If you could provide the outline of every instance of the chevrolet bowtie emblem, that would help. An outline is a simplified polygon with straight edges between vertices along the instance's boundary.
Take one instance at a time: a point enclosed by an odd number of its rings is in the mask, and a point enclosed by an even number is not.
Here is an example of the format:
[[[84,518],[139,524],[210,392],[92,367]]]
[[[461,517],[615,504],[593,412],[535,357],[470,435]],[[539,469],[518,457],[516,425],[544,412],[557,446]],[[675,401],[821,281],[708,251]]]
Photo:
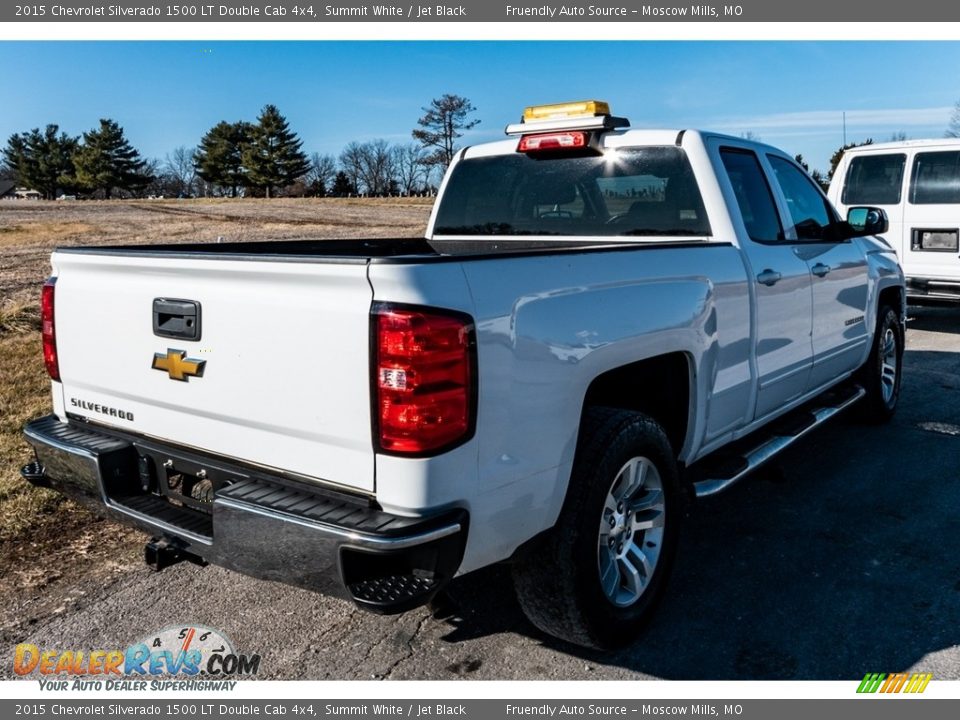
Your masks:
[[[186,382],[191,377],[202,377],[206,361],[188,358],[185,351],[172,349],[168,349],[166,353],[155,353],[152,364],[153,369],[167,372],[170,379]]]

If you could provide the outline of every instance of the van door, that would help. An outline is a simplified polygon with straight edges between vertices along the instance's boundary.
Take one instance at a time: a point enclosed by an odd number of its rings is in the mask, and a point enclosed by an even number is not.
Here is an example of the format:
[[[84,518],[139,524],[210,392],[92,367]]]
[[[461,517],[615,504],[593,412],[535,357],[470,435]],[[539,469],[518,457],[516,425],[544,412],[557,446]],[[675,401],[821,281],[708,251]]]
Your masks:
[[[904,262],[904,196],[906,154],[902,152],[879,153],[875,152],[864,152],[852,156],[844,168],[839,196],[833,198],[842,218],[846,218],[847,210],[854,206],[871,206],[883,208],[888,217],[889,229],[882,237],[895,249],[902,263]]]
[[[926,285],[925,292],[933,295],[950,290],[949,285],[937,286],[936,280],[960,282],[960,248],[957,241],[960,236],[960,150],[917,152],[911,165],[911,177],[904,209],[903,241],[904,245],[903,264],[908,279],[933,280],[933,284]],[[960,294],[960,286],[956,286],[949,295]]]
[[[755,333],[758,388],[754,417],[759,419],[802,395],[807,388],[812,357],[811,332],[812,303],[810,274],[808,266],[785,236],[776,203],[759,156],[751,149],[725,145],[719,148],[719,156],[739,208],[743,226],[741,244],[749,262],[755,296]]]
[[[859,244],[851,240],[832,241],[826,236],[826,229],[838,219],[826,198],[807,173],[792,161],[782,156],[770,154],[767,158],[773,171],[776,185],[781,191],[788,215],[785,219],[787,237],[797,242],[798,255],[805,260],[811,273],[812,303],[812,334],[813,360],[808,389],[813,390],[829,385],[842,375],[855,370],[864,360],[870,333],[866,325],[869,289],[866,256]]]

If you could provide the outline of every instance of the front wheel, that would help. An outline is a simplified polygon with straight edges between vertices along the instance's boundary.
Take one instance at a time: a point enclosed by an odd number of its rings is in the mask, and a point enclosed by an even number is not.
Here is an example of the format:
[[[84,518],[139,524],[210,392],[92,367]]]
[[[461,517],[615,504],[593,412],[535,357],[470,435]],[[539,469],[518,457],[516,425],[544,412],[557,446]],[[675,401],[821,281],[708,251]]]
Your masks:
[[[878,424],[889,421],[894,414],[899,400],[902,372],[904,345],[902,326],[897,312],[891,307],[885,305],[880,307],[873,346],[868,361],[860,371],[860,380],[866,392],[861,407],[861,416],[865,421]]]
[[[643,414],[608,408],[591,408],[586,412],[567,495],[556,526],[524,548],[514,563],[513,572],[518,599],[530,621],[549,635],[580,645],[603,650],[632,643],[649,619],[664,590],[676,550],[681,510],[681,496],[677,467],[669,441],[659,424]]]

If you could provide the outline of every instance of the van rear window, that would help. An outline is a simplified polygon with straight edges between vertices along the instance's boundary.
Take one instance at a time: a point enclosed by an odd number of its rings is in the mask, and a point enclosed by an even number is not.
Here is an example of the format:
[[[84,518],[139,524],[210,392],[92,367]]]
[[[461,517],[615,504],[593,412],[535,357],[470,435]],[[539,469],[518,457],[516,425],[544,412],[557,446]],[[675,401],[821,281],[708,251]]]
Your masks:
[[[946,151],[936,152],[917,153],[913,165],[910,198],[912,204],[953,204],[960,203],[960,151]]]
[[[905,154],[894,154],[874,155],[856,156],[851,162],[847,170],[841,201],[845,205],[891,205],[900,203],[905,160]]]
[[[699,188],[686,155],[681,148],[660,146],[610,150],[601,155],[533,155],[520,153],[462,160],[454,169],[442,196],[434,228],[434,235],[703,236],[711,234]]]

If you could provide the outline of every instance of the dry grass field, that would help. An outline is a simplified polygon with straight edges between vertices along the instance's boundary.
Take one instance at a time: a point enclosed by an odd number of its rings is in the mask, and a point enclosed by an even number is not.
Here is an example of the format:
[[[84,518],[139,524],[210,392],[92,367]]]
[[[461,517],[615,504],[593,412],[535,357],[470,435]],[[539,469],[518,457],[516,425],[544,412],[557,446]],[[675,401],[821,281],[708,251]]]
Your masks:
[[[24,422],[49,411],[49,386],[41,356],[38,307],[40,287],[49,272],[49,253],[58,246],[164,243],[208,241],[245,241],[298,238],[401,237],[422,235],[430,209],[431,199],[323,199],[58,202],[0,201],[0,599],[12,591],[37,590],[51,583],[67,583],[80,573],[107,572],[138,560],[129,549],[137,544],[122,542],[134,532],[95,517],[50,491],[32,488],[19,477],[19,467],[30,459],[30,450],[19,434]]]

